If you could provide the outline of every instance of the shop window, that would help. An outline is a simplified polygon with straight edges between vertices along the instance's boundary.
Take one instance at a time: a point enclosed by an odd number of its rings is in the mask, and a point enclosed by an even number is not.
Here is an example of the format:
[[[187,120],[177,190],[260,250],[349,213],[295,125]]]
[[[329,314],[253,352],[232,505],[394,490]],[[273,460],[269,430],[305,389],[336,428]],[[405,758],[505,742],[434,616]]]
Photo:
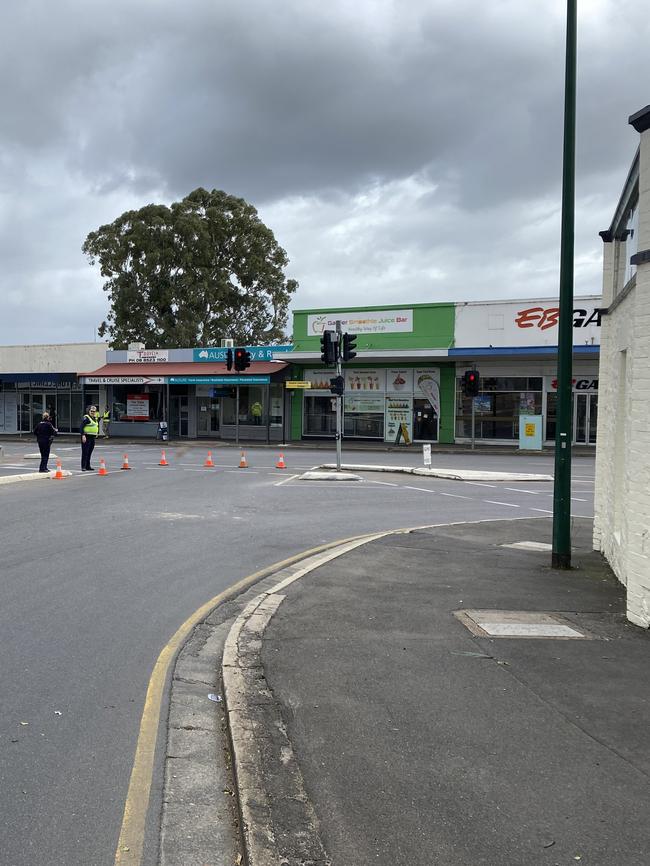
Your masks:
[[[303,406],[303,431],[304,435],[325,436],[331,436],[336,434],[336,414],[334,406],[334,398],[327,396],[319,396],[305,395]]]
[[[162,386],[148,386],[148,391],[140,387],[131,385],[123,386],[113,386],[113,398],[111,408],[111,419],[115,421],[140,421],[145,420],[154,421],[163,420],[163,401]]]
[[[519,416],[523,414],[540,415],[542,411],[542,377],[481,377],[481,392],[474,402],[475,419],[474,438],[501,440],[517,440],[519,436]],[[457,396],[456,437],[461,438],[472,438],[472,399],[463,395],[460,377],[457,381]]]

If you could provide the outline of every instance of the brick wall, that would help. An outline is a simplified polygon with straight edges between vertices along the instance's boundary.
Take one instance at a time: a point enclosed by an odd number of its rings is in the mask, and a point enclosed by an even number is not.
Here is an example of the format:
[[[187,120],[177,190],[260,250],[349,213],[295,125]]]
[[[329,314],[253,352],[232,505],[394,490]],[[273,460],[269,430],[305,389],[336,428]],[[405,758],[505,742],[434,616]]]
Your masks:
[[[594,536],[594,547],[602,551],[618,577],[627,586],[627,613],[630,620],[643,627],[650,627],[650,263],[638,265],[634,286],[620,297],[612,300],[613,262],[610,242],[605,242],[603,304],[611,304],[609,313],[603,317],[600,356],[598,435],[597,440]],[[639,223],[638,250],[650,250],[650,129],[641,133],[639,176]]]

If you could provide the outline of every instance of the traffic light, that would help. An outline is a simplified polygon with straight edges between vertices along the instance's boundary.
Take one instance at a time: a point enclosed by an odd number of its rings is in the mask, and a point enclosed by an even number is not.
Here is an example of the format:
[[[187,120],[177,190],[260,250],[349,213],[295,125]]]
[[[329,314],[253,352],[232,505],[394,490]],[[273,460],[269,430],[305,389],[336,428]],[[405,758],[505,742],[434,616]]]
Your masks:
[[[477,370],[468,370],[464,372],[463,387],[463,391],[466,397],[474,397],[478,396],[480,388],[480,376]]]
[[[231,372],[233,365],[233,352],[231,348],[228,348],[226,354],[226,362],[227,370]]]
[[[234,352],[234,368],[237,372],[241,372],[245,370],[250,366],[251,360],[251,354],[246,349],[240,348],[236,348]]]
[[[342,359],[347,362],[353,359],[358,354],[354,350],[356,347],[357,334],[343,333],[343,346]]]
[[[337,376],[330,379],[330,392],[338,396],[342,396],[344,392],[345,388],[344,376]]]
[[[321,349],[321,359],[324,364],[330,366],[335,364],[337,359],[336,354],[337,344],[334,339],[334,332],[325,329],[320,339]]]

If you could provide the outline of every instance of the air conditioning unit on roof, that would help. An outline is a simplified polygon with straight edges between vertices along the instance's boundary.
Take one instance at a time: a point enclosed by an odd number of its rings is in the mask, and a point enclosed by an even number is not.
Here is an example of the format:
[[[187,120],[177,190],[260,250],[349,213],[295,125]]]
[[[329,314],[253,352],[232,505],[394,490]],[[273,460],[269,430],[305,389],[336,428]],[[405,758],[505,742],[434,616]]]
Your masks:
[[[221,339],[221,347],[224,348],[234,348],[234,340],[231,338],[224,338],[226,339]]]

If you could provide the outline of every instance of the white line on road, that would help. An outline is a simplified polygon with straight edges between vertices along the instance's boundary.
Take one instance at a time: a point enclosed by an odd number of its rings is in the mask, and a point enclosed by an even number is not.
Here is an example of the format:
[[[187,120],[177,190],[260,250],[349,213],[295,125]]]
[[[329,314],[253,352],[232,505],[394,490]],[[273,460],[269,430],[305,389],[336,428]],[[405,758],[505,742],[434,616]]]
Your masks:
[[[505,487],[502,489],[514,492],[521,493],[525,493],[533,495],[541,495],[542,491],[535,491],[527,490],[516,488],[511,488]]]
[[[571,497],[571,501],[587,502],[588,500],[586,499]]]
[[[454,498],[458,498],[462,499],[471,500],[474,498],[462,495],[447,493],[440,491],[431,491],[433,492],[437,492],[439,495]]]
[[[274,486],[281,486],[298,477],[297,473],[289,476],[274,484]]]
[[[499,501],[483,500],[483,502],[491,504],[499,505],[503,506],[520,508],[518,507],[521,507],[517,504],[501,502]]]
[[[391,482],[379,481],[371,479],[367,479],[368,482],[375,484],[386,486],[396,487],[399,486],[397,483]],[[416,489],[420,489],[418,488],[413,488]]]
[[[486,487],[491,488],[495,488],[498,486],[497,485],[479,482],[477,482],[465,481],[465,484],[476,486]]]
[[[548,514],[553,514],[552,510],[536,508],[531,507],[530,510],[531,510]]]

